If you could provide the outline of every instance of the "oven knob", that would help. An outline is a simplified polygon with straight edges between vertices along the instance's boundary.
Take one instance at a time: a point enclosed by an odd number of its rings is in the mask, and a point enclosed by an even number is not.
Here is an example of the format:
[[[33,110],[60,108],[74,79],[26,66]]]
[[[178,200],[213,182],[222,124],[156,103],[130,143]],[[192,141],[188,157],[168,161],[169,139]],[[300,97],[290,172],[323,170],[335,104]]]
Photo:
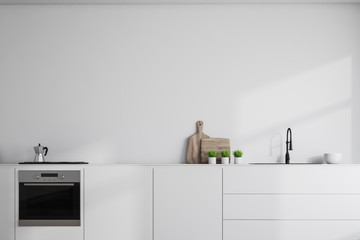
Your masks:
[[[37,180],[41,179],[40,178],[40,176],[38,175],[34,178]]]
[[[62,174],[61,179],[65,179],[65,176],[63,175]]]

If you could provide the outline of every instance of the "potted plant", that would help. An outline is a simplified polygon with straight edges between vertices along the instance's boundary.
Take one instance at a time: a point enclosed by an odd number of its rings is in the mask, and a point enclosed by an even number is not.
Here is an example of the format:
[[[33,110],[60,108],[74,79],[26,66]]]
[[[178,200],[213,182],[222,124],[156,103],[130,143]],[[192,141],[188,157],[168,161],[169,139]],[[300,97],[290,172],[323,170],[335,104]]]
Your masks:
[[[243,154],[243,152],[241,150],[236,150],[233,152],[234,158],[234,163],[237,164],[241,164],[242,160],[241,162]]]
[[[216,164],[216,160],[217,152],[215,150],[212,150],[208,151],[208,158],[209,156],[208,160],[209,164]]]
[[[230,152],[227,150],[222,150],[221,153],[221,163],[224,164],[229,164],[229,162]]]

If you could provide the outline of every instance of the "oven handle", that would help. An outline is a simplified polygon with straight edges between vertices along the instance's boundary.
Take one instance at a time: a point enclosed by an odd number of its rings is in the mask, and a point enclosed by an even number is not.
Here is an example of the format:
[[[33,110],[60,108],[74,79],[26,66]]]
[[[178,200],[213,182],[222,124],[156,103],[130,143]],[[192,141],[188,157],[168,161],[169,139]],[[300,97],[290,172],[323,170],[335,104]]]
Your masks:
[[[38,183],[40,184],[36,183],[24,183],[24,186],[74,186],[74,184],[72,183],[49,183],[51,184],[44,183],[46,184]]]

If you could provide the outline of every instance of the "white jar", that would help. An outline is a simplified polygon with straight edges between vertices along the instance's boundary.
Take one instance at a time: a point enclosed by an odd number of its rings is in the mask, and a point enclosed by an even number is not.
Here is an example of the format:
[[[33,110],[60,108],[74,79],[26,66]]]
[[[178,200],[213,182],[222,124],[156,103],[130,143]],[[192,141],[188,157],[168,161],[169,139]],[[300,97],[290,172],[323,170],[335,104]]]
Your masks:
[[[221,159],[221,163],[224,164],[229,164],[229,157],[222,157]]]
[[[234,164],[242,164],[242,157],[235,157],[234,160]]]
[[[208,159],[208,163],[211,164],[216,164],[216,157],[209,157]]]

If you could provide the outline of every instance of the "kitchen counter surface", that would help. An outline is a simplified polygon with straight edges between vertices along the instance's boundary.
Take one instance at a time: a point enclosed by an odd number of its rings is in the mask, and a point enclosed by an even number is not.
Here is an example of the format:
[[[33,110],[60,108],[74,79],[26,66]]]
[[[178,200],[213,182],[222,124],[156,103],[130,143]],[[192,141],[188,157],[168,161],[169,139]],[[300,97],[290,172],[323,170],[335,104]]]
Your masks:
[[[222,164],[218,164],[214,165],[210,164],[184,164],[186,163],[180,164],[141,164],[119,163],[100,163],[78,164],[8,164],[4,164],[0,163],[0,168],[1,166],[16,167],[31,167],[50,166],[48,167],[55,166],[65,166],[82,167],[105,166],[147,166],[151,167],[168,166],[194,167],[266,167],[288,167],[292,166],[301,167],[305,167],[312,166],[310,167],[336,166],[340,167],[341,166],[360,166],[360,164],[275,164],[271,163],[267,164],[227,164],[229,165]]]

